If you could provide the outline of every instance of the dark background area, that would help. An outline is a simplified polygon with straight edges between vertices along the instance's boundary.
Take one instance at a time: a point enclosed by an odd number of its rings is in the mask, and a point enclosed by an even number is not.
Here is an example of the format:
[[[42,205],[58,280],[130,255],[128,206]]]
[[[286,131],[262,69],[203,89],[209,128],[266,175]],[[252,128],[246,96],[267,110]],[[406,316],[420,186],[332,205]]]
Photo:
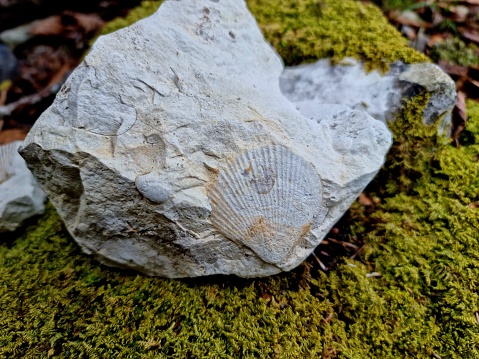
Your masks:
[[[96,13],[103,19],[107,21],[119,16],[124,16],[133,7],[137,6],[141,0],[89,0],[75,1],[53,0],[0,0],[0,32],[32,21],[54,15],[58,15],[66,10],[83,13]]]
[[[0,145],[24,138],[28,131],[39,116],[52,102],[56,93],[73,69],[77,66],[88,49],[92,40],[98,33],[105,23],[117,17],[126,16],[131,9],[140,4],[140,0],[104,0],[100,1],[88,0],[79,2],[54,0],[0,0]]]

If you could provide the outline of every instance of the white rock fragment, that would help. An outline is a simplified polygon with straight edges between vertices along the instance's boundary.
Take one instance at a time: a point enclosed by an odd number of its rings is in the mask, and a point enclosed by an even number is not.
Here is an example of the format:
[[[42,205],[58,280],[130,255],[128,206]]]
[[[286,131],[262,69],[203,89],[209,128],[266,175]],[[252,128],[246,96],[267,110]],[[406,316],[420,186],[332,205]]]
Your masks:
[[[332,104],[345,105],[355,109],[365,110],[373,117],[386,123],[394,118],[394,114],[401,110],[404,101],[426,89],[431,95],[430,100],[424,111],[424,124],[431,124],[441,117],[440,130],[448,132],[451,124],[451,112],[455,104],[456,94],[454,81],[436,65],[429,63],[423,63],[408,65],[398,62],[391,65],[390,71],[384,74],[376,70],[367,73],[362,63],[350,58],[344,60],[341,64],[333,65],[326,59],[309,64],[286,68],[280,78],[280,86],[283,93],[290,101],[297,103],[308,101],[313,101],[319,104]]]
[[[380,168],[391,142],[391,136],[385,125],[362,112],[339,106],[319,109],[306,118],[281,94],[278,79],[283,70],[281,60],[263,38],[253,18],[242,1],[232,0],[209,1],[165,1],[156,14],[129,27],[99,39],[83,63],[70,77],[53,104],[34,125],[21,152],[64,220],[69,231],[86,253],[92,254],[105,264],[136,269],[146,274],[173,277],[187,277],[217,274],[234,274],[245,277],[269,275],[294,268],[310,254]],[[315,104],[306,102],[303,107],[313,109]]]
[[[0,232],[13,231],[20,227],[23,222],[33,216],[43,213],[46,197],[45,193],[41,190],[24,161],[17,151],[22,142],[18,141],[4,145],[0,145]]]

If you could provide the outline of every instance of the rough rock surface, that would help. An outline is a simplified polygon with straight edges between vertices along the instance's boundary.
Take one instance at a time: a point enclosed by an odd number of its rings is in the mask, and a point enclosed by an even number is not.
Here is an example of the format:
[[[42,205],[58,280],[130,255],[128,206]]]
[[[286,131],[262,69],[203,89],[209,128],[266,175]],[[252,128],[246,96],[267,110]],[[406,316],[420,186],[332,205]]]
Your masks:
[[[424,111],[424,124],[431,124],[441,117],[440,131],[448,131],[451,123],[451,112],[455,104],[456,94],[454,81],[436,65],[431,63],[423,63],[407,65],[400,62],[392,64],[389,72],[383,74],[376,70],[368,73],[359,61],[352,59],[345,59],[340,65],[332,65],[329,60],[325,59],[312,64],[286,68],[280,79],[280,85],[282,93],[291,101],[297,103],[314,101],[319,104],[339,104],[366,111],[373,117],[384,122],[394,119],[394,114],[401,110],[404,101],[426,89],[431,95],[430,100]]]
[[[253,18],[242,1],[232,0],[210,1],[166,1],[153,16],[98,40],[85,60],[70,77],[53,104],[34,125],[21,152],[64,220],[69,231],[83,249],[106,264],[136,269],[146,274],[173,277],[231,274],[247,277],[271,275],[295,267],[309,255],[380,168],[391,142],[391,136],[385,125],[362,112],[337,105],[306,119],[281,93],[278,80],[283,68],[280,58],[264,40]]]
[[[43,213],[46,196],[39,186],[22,158],[17,151],[22,142],[17,141],[9,144],[0,146],[0,232],[15,231],[27,219],[33,216],[38,215]]]

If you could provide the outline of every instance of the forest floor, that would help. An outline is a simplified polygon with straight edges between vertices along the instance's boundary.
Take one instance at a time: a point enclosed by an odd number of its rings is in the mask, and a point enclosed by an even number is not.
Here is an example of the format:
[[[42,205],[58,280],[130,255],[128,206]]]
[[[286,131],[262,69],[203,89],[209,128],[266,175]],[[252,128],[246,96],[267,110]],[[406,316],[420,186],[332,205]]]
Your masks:
[[[376,1],[392,24],[409,40],[411,45],[434,60],[455,79],[459,95],[454,114],[454,132],[446,144],[434,128],[425,130],[421,120],[427,96],[419,96],[405,105],[405,110],[391,126],[395,142],[379,175],[307,260],[292,272],[255,280],[232,277],[173,280],[146,277],[126,271],[108,269],[82,253],[66,231],[54,209],[49,205],[46,214],[24,229],[14,233],[0,247],[0,306],[4,309],[0,318],[0,353],[10,357],[173,357],[211,357],[336,358],[479,358],[479,245],[478,241],[479,139],[479,78],[478,27],[479,1],[432,1],[390,0]],[[91,41],[111,18],[125,15],[138,1],[107,0],[93,4],[90,8],[55,8],[33,23],[9,22],[9,28],[0,29],[0,65],[0,144],[23,138],[41,113],[49,106],[62,83],[81,60]],[[351,17],[375,15],[377,11],[352,1],[321,0],[331,5],[331,11],[342,15],[344,7],[352,11]],[[247,5],[254,5],[256,17],[285,10],[278,3],[250,0]],[[327,13],[322,17],[331,27],[329,33],[334,35],[336,20]],[[297,1],[285,1],[286,13]],[[307,25],[306,13],[301,19]]]

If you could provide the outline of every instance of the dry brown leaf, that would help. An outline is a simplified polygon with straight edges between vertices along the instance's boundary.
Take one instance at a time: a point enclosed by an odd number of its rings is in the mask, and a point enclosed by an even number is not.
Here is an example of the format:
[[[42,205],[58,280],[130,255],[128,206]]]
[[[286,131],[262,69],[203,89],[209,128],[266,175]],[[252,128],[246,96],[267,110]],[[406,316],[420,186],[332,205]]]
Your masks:
[[[94,14],[90,14],[74,13],[73,17],[77,20],[78,24],[83,30],[85,34],[92,34],[97,32],[104,24],[104,22],[98,15]]]
[[[8,129],[10,130],[6,130],[0,131],[0,145],[2,145],[10,143],[19,140],[23,141],[28,133],[24,130],[20,129]]]
[[[456,22],[465,22],[470,12],[469,11],[468,7],[463,5],[456,5],[458,6],[454,6],[448,7],[448,9],[452,14],[452,20]]]
[[[443,60],[439,60],[438,64],[442,69],[444,71],[450,75],[459,76],[463,77],[468,75],[469,68],[465,66],[463,66],[451,64]]]
[[[363,193],[360,193],[359,197],[358,198],[359,203],[364,206],[372,206],[374,205],[373,201],[369,198]]]
[[[466,94],[462,91],[458,91],[456,102],[453,110],[452,117],[453,128],[452,137],[455,143],[456,147],[460,147],[459,140],[459,134],[464,130],[467,119],[466,104]]]
[[[5,89],[0,91],[0,106],[3,106],[4,105],[7,98],[8,89]]]
[[[408,39],[412,41],[416,39],[417,34],[417,30],[411,26],[403,25],[401,29],[401,33],[407,37]]]
[[[444,42],[444,41],[446,38],[447,37],[443,34],[433,34],[429,39],[427,46],[432,47],[436,44]]]
[[[442,0],[437,4],[441,7],[446,7],[450,6],[451,3],[458,3],[458,2],[471,4],[472,5],[479,5],[479,0]]]
[[[261,298],[266,301],[271,301],[272,299],[272,295],[271,295],[267,293],[262,293]]]
[[[104,25],[104,21],[96,14],[85,14],[67,11],[60,15],[51,16],[43,20],[41,20],[30,30],[30,34],[34,36],[60,36],[72,38],[72,33],[79,32],[85,35],[91,35],[95,33]]]
[[[479,91],[479,81],[471,79],[469,79],[468,82],[469,82],[476,86],[478,89]]]
[[[58,36],[62,34],[64,30],[64,26],[61,20],[61,16],[55,15],[56,16],[51,16],[42,20],[39,20],[35,25],[30,31],[31,36]]]
[[[475,42],[479,44],[479,32],[472,30],[468,30],[467,28],[461,27],[462,28],[458,28],[458,30],[463,37],[471,41]]]
[[[403,11],[405,12],[397,13],[391,13],[391,19],[396,22],[400,24],[409,26],[418,27],[422,27],[426,24],[424,20],[422,20],[420,16],[416,13],[412,11]]]

